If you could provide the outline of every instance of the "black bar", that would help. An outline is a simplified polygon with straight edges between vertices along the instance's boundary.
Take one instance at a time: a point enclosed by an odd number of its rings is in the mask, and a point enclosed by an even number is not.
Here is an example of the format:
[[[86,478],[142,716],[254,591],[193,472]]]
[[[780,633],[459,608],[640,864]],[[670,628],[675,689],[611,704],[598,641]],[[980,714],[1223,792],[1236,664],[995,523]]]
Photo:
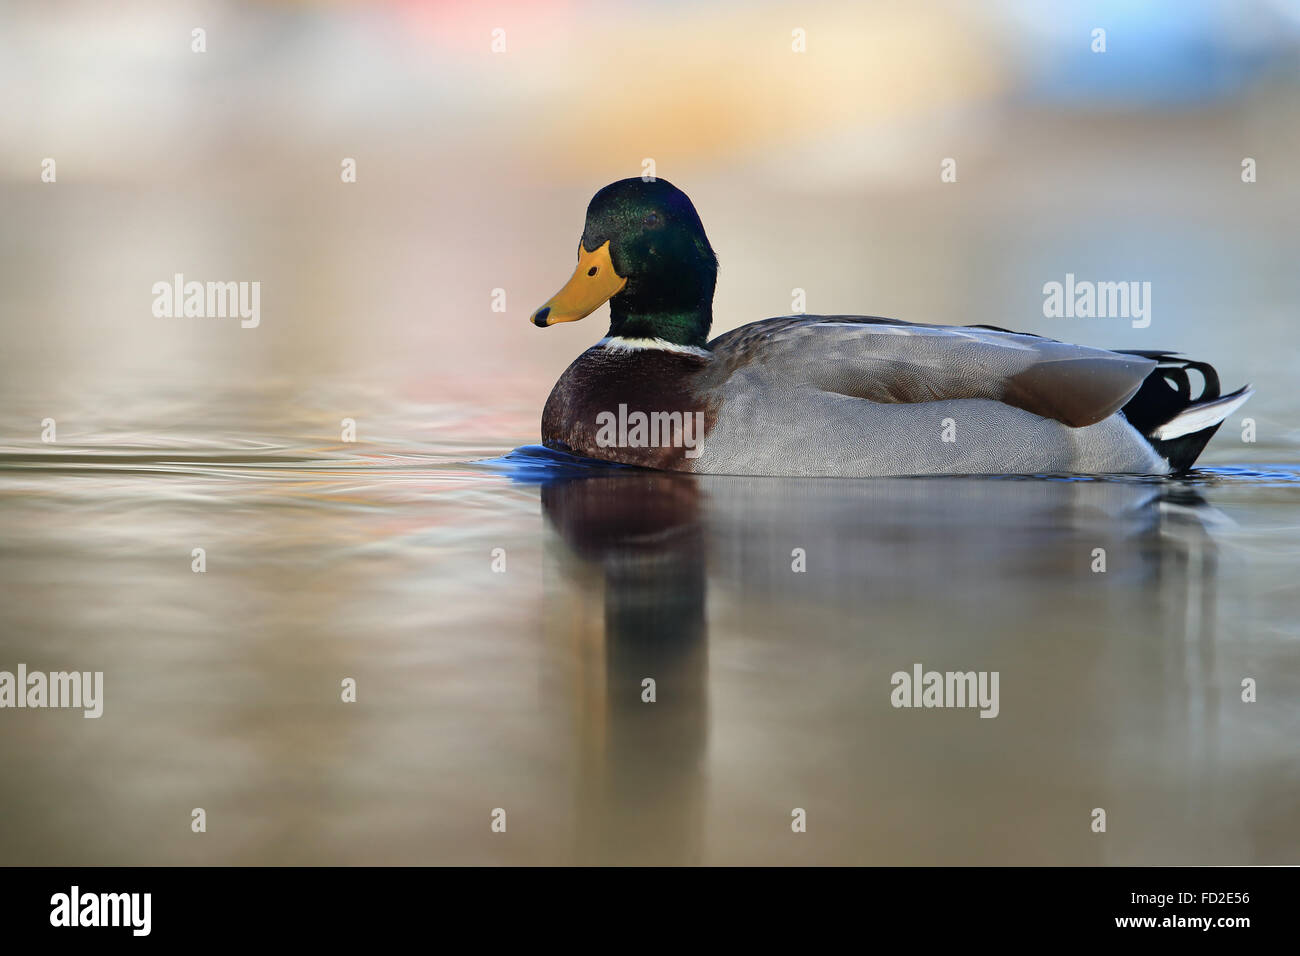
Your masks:
[[[484,940],[533,926],[539,937],[579,940],[598,926],[606,930],[624,925],[631,939],[702,921],[735,937],[845,928],[862,940],[884,932],[902,932],[930,942],[949,939],[983,942],[1104,936],[1140,940],[1184,940],[1195,935],[1229,943],[1249,934],[1282,932],[1294,926],[1300,875],[1295,868],[1162,868],[622,869],[570,870],[395,868],[13,868],[1,870],[0,916],[7,941],[29,938],[94,945],[112,939],[146,938],[166,941],[241,942],[283,939],[296,942],[400,939],[414,928],[439,932],[454,925],[480,928]],[[109,894],[149,893],[149,935],[137,938],[132,926],[52,926],[57,894],[68,896],[76,885],[84,914],[87,895]],[[122,910],[121,923],[143,925],[141,910]],[[1150,925],[1119,925],[1133,919],[1154,919]],[[1209,928],[1188,923],[1209,918]]]

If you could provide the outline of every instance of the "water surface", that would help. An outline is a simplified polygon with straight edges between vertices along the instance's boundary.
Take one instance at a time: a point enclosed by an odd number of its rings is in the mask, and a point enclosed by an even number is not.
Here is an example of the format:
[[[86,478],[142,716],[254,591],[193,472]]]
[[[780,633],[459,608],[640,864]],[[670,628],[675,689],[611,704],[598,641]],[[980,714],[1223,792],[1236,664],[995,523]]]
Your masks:
[[[116,435],[65,446],[13,443],[0,460],[0,666],[105,671],[105,716],[90,721],[71,711],[6,711],[0,746],[0,860],[7,863],[112,864],[141,863],[1282,863],[1300,859],[1300,675],[1295,618],[1300,467],[1216,465],[1188,478],[798,480],[683,476],[590,465],[529,446],[180,441]],[[891,706],[892,673],[925,669],[1000,672],[999,714]],[[207,810],[208,833],[191,833],[192,808]],[[340,681],[357,680],[358,702],[341,702]],[[507,810],[507,833],[490,832],[493,809]],[[1258,702],[1241,701],[1242,679],[1258,681]],[[793,809],[807,811],[807,833],[791,833]],[[1090,831],[1096,807],[1107,810],[1107,833]],[[206,572],[192,572],[192,548],[206,549]],[[655,680],[656,702],[642,702],[644,678]]]

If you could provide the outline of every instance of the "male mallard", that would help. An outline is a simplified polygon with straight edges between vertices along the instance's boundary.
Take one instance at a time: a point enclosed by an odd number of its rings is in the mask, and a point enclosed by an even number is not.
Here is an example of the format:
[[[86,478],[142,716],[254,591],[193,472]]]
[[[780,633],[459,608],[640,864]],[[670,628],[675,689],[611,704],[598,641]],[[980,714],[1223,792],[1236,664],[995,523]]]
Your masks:
[[[732,475],[815,476],[1036,473],[1171,473],[1188,469],[1225,418],[1251,396],[1249,385],[1222,397],[1214,368],[1161,351],[1106,351],[986,326],[936,327],[873,317],[799,315],[756,321],[708,341],[718,262],[690,199],[668,181],[621,180],[598,191],[588,208],[576,269],[570,281],[531,318],[539,328],[581,319],[609,300],[611,324],[605,337],[575,360],[555,384],[542,415],[544,445],[586,457],[669,470]],[[1204,376],[1201,395],[1192,400],[1188,369]]]

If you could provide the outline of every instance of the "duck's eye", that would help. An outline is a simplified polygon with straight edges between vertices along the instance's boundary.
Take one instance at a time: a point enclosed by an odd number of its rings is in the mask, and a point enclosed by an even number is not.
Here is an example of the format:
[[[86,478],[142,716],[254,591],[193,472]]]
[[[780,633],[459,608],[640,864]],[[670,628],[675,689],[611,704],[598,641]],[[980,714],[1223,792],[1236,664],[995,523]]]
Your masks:
[[[594,267],[590,268],[587,274],[590,277],[596,275],[598,271],[598,267],[592,266]]]
[[[660,220],[659,215],[655,212],[651,212],[646,215],[643,221],[643,224],[648,227],[653,227],[658,225]]]

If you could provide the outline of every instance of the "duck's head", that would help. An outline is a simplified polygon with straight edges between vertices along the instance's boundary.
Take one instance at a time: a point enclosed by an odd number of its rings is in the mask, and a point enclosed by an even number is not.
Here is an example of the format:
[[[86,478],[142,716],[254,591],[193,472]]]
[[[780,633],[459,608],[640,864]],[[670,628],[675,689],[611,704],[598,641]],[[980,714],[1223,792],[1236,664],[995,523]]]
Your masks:
[[[567,284],[531,317],[539,328],[582,319],[608,300],[611,312],[610,337],[663,339],[674,344],[704,346],[711,324],[712,299],[716,282],[717,261],[695,208],[684,193],[661,178],[650,182],[636,177],[614,183],[598,191],[588,206],[584,231],[578,249],[578,266]]]

